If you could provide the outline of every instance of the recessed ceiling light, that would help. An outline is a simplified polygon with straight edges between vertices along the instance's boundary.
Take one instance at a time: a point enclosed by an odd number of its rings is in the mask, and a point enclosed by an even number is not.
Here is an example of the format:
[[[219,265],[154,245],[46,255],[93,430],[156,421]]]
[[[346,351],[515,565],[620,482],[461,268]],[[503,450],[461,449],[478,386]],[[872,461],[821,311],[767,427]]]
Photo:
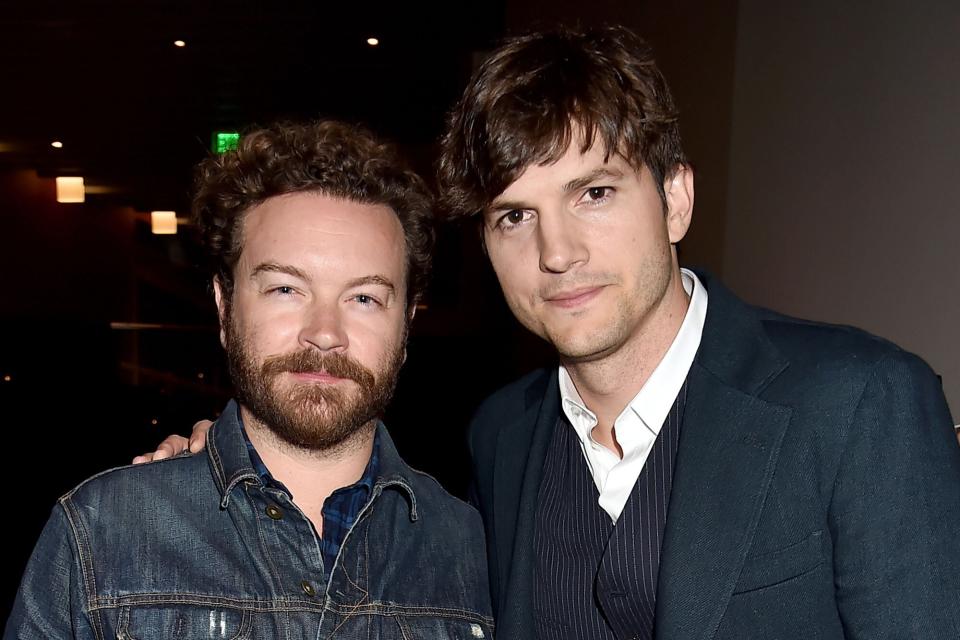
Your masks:
[[[50,143],[52,147],[55,148],[59,149],[63,147],[63,143],[60,141],[54,141]]]
[[[379,45],[379,39],[374,37],[371,37],[366,40],[367,44],[371,46],[375,46]]]
[[[186,42],[183,40],[178,40],[180,39],[173,41],[174,46],[179,47],[181,48],[186,46]]]

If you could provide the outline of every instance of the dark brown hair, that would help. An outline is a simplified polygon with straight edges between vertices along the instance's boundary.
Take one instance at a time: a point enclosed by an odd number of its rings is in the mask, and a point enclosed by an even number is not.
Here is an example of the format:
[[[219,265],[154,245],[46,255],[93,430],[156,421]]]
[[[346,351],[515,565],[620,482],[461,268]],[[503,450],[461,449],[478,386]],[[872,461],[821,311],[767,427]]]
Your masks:
[[[438,172],[443,215],[452,218],[470,216],[482,211],[531,164],[548,164],[559,159],[576,136],[582,133],[581,152],[588,150],[596,140],[603,144],[607,158],[618,152],[637,170],[645,164],[653,175],[664,201],[663,182],[673,175],[677,166],[688,164],[681,146],[673,98],[646,42],[623,27],[608,27],[585,32],[563,29],[511,39],[489,57],[475,73],[463,97],[449,117],[447,132],[442,141]]]
[[[431,193],[420,177],[407,167],[393,147],[380,141],[364,128],[335,121],[320,121],[308,124],[280,123],[244,134],[236,150],[203,160],[197,167],[193,213],[210,260],[213,273],[220,281],[228,300],[233,293],[233,269],[242,251],[242,221],[246,212],[271,197],[298,192],[316,192],[357,202],[389,206],[397,215],[403,227],[406,243],[407,265],[407,306],[415,304],[423,294],[430,268],[435,236],[435,218]]]

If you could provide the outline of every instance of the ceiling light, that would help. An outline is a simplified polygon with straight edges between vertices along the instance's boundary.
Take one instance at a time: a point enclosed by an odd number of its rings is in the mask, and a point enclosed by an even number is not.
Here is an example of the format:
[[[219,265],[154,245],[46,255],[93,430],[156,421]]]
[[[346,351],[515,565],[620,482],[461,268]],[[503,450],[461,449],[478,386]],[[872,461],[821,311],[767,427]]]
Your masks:
[[[50,143],[53,148],[55,148],[59,149],[63,147],[63,143],[62,142],[57,140]]]
[[[84,181],[82,177],[56,177],[56,195],[57,202],[64,203],[82,203],[85,199]]]
[[[164,235],[177,233],[177,220],[175,211],[151,211],[151,230],[153,234]]]
[[[184,40],[180,40],[178,39],[173,42],[174,46],[179,47],[177,48],[182,48],[186,46],[186,42]]]
[[[379,45],[379,39],[374,37],[371,37],[366,40],[367,44],[371,46],[375,46]]]

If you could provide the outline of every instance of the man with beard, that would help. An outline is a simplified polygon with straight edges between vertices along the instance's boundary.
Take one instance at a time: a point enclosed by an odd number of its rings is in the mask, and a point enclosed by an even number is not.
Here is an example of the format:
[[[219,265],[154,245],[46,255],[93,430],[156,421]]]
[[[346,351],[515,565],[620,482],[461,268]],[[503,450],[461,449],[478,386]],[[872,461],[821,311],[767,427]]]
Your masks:
[[[201,163],[193,209],[213,266],[213,288],[236,396],[207,435],[207,453],[109,471],[88,480],[59,500],[28,564],[4,638],[457,637],[492,637],[482,526],[478,513],[402,462],[379,416],[389,400],[405,355],[405,337],[429,268],[433,237],[431,197],[420,179],[400,162],[394,151],[360,129],[332,121],[309,125],[278,125],[246,135],[237,150]]]

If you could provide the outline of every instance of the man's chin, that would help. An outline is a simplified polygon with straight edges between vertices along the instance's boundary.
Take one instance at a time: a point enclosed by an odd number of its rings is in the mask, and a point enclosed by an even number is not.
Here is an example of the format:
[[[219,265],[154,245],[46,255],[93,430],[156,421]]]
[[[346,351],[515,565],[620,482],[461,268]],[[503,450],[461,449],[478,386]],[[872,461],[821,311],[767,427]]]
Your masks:
[[[322,452],[338,448],[368,430],[376,423],[372,420],[352,420],[348,423],[313,420],[306,416],[296,416],[296,423],[289,421],[284,424],[270,424],[266,425],[276,438],[288,445],[311,452]]]

